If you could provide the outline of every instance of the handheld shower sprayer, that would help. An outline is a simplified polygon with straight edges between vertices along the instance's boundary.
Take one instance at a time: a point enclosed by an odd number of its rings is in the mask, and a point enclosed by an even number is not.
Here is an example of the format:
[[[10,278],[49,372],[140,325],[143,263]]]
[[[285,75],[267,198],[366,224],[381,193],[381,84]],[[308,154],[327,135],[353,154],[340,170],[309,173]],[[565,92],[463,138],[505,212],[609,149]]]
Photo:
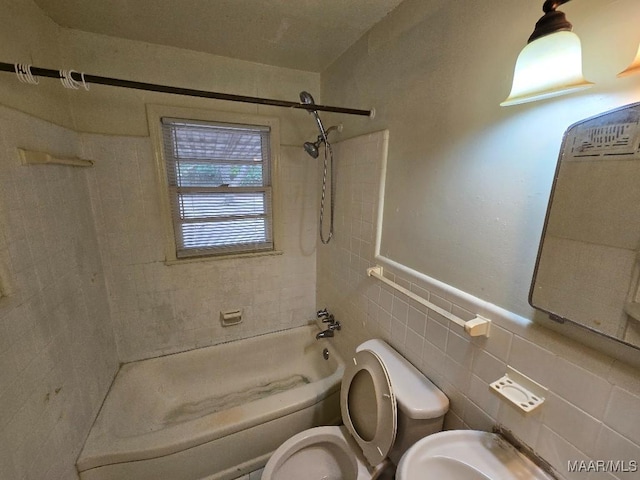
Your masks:
[[[309,113],[313,115],[317,124],[320,134],[326,142],[326,133],[324,127],[317,111],[318,110],[309,110]],[[314,105],[315,101],[310,93],[303,90],[300,94],[300,99],[301,103],[309,105]]]
[[[330,144],[328,140],[328,134],[334,130],[342,131],[342,124],[325,129],[316,109],[308,111],[313,115],[318,127],[320,133],[315,142],[304,142],[304,150],[313,158],[318,158],[320,145],[325,143],[323,172],[322,193],[321,197],[319,231],[321,240],[323,244],[328,244],[333,236],[335,197],[335,175],[333,163],[333,152]],[[329,233],[325,240],[323,229],[324,208],[327,185],[327,178],[329,169],[331,173],[330,209],[331,215]],[[309,92],[303,91],[300,94],[300,100],[302,104],[309,105],[315,105],[315,101]],[[328,160],[330,156],[330,169]]]

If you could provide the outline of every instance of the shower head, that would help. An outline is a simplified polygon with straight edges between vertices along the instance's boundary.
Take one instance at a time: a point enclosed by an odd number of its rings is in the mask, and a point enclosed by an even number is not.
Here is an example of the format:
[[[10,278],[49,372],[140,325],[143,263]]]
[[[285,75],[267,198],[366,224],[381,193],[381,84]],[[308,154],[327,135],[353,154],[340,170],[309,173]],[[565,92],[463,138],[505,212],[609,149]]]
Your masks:
[[[304,147],[305,151],[313,158],[318,158],[320,145],[325,142],[325,138],[327,139],[326,141],[328,142],[328,137],[329,133],[335,130],[342,133],[343,127],[342,123],[331,127],[327,129],[324,138],[322,134],[318,135],[316,142],[305,142]]]
[[[304,147],[305,151],[313,158],[318,158],[320,145],[325,141],[322,135],[318,135],[316,142],[305,142]]]
[[[318,158],[319,154],[319,148],[320,144],[322,141],[321,137],[315,142],[305,142],[304,144],[304,148],[307,153],[313,158]]]

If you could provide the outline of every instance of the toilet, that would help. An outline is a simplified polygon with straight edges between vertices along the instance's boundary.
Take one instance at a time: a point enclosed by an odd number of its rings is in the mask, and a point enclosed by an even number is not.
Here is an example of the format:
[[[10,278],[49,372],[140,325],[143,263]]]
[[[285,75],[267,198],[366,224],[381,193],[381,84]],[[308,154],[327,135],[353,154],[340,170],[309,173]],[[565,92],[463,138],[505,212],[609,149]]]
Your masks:
[[[430,381],[390,346],[382,340],[374,339],[362,343],[356,350],[355,356],[347,363],[341,386],[340,400],[343,425],[311,428],[293,436],[279,447],[268,460],[262,475],[262,480],[290,480],[294,479],[325,480],[369,480],[382,477],[383,470],[393,470],[406,450],[423,437],[442,430],[443,418],[449,407],[448,398]]]

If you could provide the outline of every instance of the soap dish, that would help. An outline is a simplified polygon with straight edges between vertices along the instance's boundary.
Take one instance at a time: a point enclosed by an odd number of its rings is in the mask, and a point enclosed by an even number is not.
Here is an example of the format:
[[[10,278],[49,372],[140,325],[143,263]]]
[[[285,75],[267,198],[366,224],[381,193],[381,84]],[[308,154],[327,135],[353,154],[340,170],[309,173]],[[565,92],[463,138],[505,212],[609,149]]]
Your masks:
[[[496,393],[507,400],[527,414],[541,405],[545,400],[545,396],[547,395],[548,389],[537,383],[511,367],[507,365],[507,372],[504,376],[490,384],[490,388]]]

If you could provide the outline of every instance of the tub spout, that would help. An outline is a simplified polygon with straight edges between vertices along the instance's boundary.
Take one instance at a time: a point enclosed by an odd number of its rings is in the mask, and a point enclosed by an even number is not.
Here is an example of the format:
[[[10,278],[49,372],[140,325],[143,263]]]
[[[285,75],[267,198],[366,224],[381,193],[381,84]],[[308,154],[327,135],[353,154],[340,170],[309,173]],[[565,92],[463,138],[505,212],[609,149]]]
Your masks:
[[[316,336],[316,339],[327,338],[333,337],[334,335],[334,331],[329,329],[319,332]]]
[[[320,332],[316,335],[316,339],[327,338],[333,337],[334,335],[334,331],[337,330],[341,330],[341,325],[339,321],[333,320],[329,325],[328,323],[328,328],[325,330]]]

